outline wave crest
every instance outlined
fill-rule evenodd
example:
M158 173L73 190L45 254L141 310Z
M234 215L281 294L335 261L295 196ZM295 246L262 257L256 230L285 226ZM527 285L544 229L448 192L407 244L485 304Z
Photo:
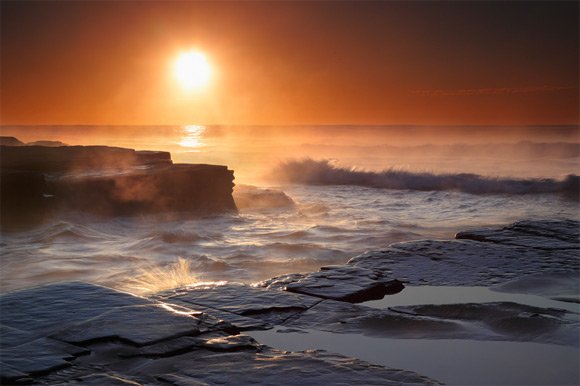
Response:
M572 174L560 181L548 178L540 179L493 178L469 173L447 174L436 174L425 172L412 172L390 169L379 172L367 171L341 167L334 165L331 160L315 160L309 159L292 160L280 163L271 173L279 182L309 185L353 185L378 188L406 190L429 191L456 191L474 194L527 194L550 193L564 193L569 196L578 199L580 191L580 177Z

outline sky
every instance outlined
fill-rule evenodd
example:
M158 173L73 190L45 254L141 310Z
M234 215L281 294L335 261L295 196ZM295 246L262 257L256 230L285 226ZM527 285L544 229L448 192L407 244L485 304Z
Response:
M124 124L231 124L256 125L335 124L501 125L579 124L579 2L482 2L468 1L446 2L279 2L62 1L22 2L1 1L1 59L0 116L2 124ZM179 53L190 50L204 52L213 74L205 88L185 91L171 70Z

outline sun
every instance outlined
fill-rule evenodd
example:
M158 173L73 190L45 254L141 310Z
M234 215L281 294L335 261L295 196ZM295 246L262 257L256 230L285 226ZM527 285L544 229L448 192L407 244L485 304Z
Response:
M199 89L205 86L210 80L212 72L211 67L206 57L203 53L195 51L188 51L180 54L175 61L173 69L175 77L182 87L188 90Z

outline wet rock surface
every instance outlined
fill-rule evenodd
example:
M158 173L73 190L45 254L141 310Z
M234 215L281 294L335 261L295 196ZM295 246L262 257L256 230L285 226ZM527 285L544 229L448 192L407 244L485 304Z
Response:
M452 240L448 241L426 240L393 244L386 250L366 253L350 260L347 264L381 271L389 274L405 283L416 285L481 285L488 286L500 284L523 276L541 273L552 274L577 273L580 267L580 262L577 250L551 248L547 247L561 243L559 239L550 244L551 240L543 241L544 249L470 240Z
M352 385L405 385L422 384L427 385L436 383L428 378L419 376L414 373L401 370L388 369L355 359L331 354L316 350L290 353L271 349L265 349L258 353L246 353L242 352L204 355L200 352L193 353L188 356L201 365L202 370L184 369L176 373L162 376L158 379L169 381L174 385L193 385L200 381L209 384L229 384L233 380L238 384L247 384L270 385L274 384L293 385L320 385L330 383L334 384L338 383ZM243 366L229 366L225 370L223 363L243 363ZM215 371L220 369L224 371Z
M151 304L147 299L99 286L80 282L71 282L37 287L25 290L3 294L1 298L2 316L2 324L9 327L20 330L29 334L33 337L47 336L71 325L91 319L113 309L131 306L137 306Z
M87 354L89 351L85 348L72 345L52 339L44 338L39 339L2 350L2 358L1 363L3 372L2 378L10 378L11 371L18 378L25 374L30 375L40 374L71 365L68 361L80 355ZM8 369L8 375L4 374L4 368Z
M457 239L464 239L508 245L525 246L523 247L551 250L578 250L580 247L580 228L577 222L569 220L567 221L549 221L545 222L535 221L522 221L500 229L488 229L460 232L456 236Z
M122 385L209 385L222 384L295 385L299 384L310 385L335 384L374 385L436 385L435 381L408 371L392 369L388 369L355 359L314 350L302 352L286 352L262 346L258 348L239 348L227 351L212 351L201 348L170 357L145 360L138 358L122 361L116 360L117 369L104 372L105 368L110 367L111 363L102 361L99 367L102 372L96 375L94 367L85 364L53 373L41 380L46 384L88 384L101 385L105 384ZM113 347L103 347L102 352L108 351L108 357L114 351ZM132 367L127 372L124 367Z
M2 328L1 373L3 383L70 384L168 384L182 385L227 383L232 384L333 384L339 379L349 384L437 384L428 378L407 371L387 369L352 358L315 351L290 353L263 346L250 336L240 334L234 325L195 309L198 301L205 310L220 310L221 314L236 315L241 318L255 321L253 328L266 328L296 316L317 304L321 299L294 294L235 284L168 291L148 299L84 283L62 283L4 294L1 299L3 322Z
M259 326L266 327L279 324L290 317L305 311L321 300L312 297L282 292L271 291L258 287L231 283L220 285L206 285L185 287L176 291L168 291L157 295L154 297L165 302L174 303L188 307L197 307L201 306L207 309L214 309L220 311L224 320L231 321L235 326L252 319L257 320L259 324L254 325L254 328ZM232 320L224 313L233 314ZM244 318L239 321L239 317Z
M340 334L356 334L375 338L420 339L461 339L489 341L529 342L574 347L580 346L580 311L508 302L403 305L378 308L354 303L384 296L405 289L402 283L464 286L485 285L501 291L535 294L554 299L567 298L573 303L578 290L577 222L570 221L541 223L527 221L497 230L469 231L480 238L441 241L427 240L395 244L382 251L365 253L352 259L345 265L324 267L318 272L286 275L253 285L229 283L192 285L158 293L145 298L94 285L78 282L54 284L3 294L0 299L2 322L0 326L1 350L1 375L3 383L147 385L154 384L192 385L205 384L434 384L438 382L412 372L386 368L344 356L319 351L287 352L262 345L252 337L252 331L274 328L281 331L298 332L307 340L309 331L331 332L340 340Z
M329 299L347 301L356 303L379 298L402 290L402 284L419 285L453 285L488 286L501 284L523 276L536 274L551 275L580 274L579 236L580 222L569 220L557 221L522 221L501 229L477 230L457 233L457 240L421 240L394 244L381 251L371 251L350 259L346 265L322 267L319 272L303 274L288 274L264 281L258 284L267 288L284 290Z
M342 266L331 266L323 267L317 272L302 275L290 274L264 281L259 285L272 289L278 289L322 298L358 303L370 300L381 299L386 295L400 292L404 287L400 281L385 276L382 271L361 267L344 265Z
M122 340L137 346L149 345L170 338L187 335L197 335L203 332L207 332L212 326L204 326L201 320L192 316L173 313L155 305L118 307L86 321L70 326L66 330L55 333L50 337L70 343L83 343L102 340Z

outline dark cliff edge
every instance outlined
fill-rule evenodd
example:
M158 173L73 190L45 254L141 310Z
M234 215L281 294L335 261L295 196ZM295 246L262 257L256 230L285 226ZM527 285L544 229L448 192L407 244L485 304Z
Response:
M226 166L199 164L173 164L169 152L146 151L104 146L0 146L0 228L5 231L22 230L39 224L57 213L72 211L110 217L165 213L181 213L204 215L237 211L232 195L234 175Z

